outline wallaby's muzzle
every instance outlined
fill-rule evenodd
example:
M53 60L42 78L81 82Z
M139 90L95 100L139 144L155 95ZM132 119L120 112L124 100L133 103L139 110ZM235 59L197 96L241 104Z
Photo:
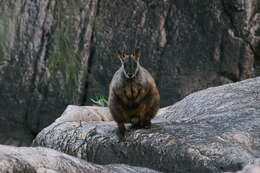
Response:
M125 77L129 79L134 78L138 72L138 68L136 68L134 72L126 72L125 69L123 69Z

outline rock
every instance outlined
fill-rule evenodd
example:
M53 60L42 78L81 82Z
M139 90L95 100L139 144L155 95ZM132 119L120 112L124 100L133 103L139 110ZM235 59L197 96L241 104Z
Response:
M54 150L40 147L33 148L31 147L14 147L10 146L0 145L0 172L3 173L93 173L100 172L104 173L115 172L122 173L120 172L129 173L133 173L140 172L145 173L150 172L154 173L158 172L150 169L130 166L121 164L114 164L102 166L97 164L91 163L85 161L68 155Z
M28 0L9 0L0 2L0 118L1 122L0 131L0 143L19 145L29 145L37 133L56 119L69 104L84 105L91 105L90 99L101 96L108 97L108 86L113 74L118 68L120 63L115 54L118 49L124 49L128 52L132 51L134 47L140 47L142 52L141 62L152 74L156 80L162 99L162 106L173 104L192 92L209 87L234 82L260 74L259 43L260 39L259 0L242 1L238 0L217 0L213 1L189 0L166 0L162 1L152 0L134 0L125 2L117 1L83 0L79 1L63 0L36 0L32 1Z
M238 173L259 173L260 171L260 159L257 159L253 162L255 163L250 163L246 166L245 166L243 170L235 172ZM226 173L233 173L231 172L223 172Z
M259 173L260 171L260 166L254 166L246 168L242 171L238 171L237 173Z
M58 119L56 119L55 123L73 122L78 121L78 122L83 121L89 122L92 121L111 121L113 120L112 115L111 115L109 110L105 107L91 106L81 106L69 105L63 113Z
M26 0L22 0L18 2L14 0L0 2L0 117L1 121L0 132L0 143L20 145L29 145L37 133L56 119L59 114L63 111L68 103L81 104L81 101L85 95L86 80L88 71L88 65L91 49L92 35L93 26L92 22L96 13L97 7L97 0L88 0L77 2L66 0L67 1L49 0L44 1L38 0L34 1ZM6 133L6 131L12 131L12 135ZM19 135L22 131L24 135Z
M141 166L165 172L184 173L216 173L241 170L246 165L260 157L260 83L260 77L239 82L206 89L192 94L173 105L162 109L153 121L151 129L133 129L128 126L125 139L120 141L116 135L116 124L107 117L107 121L79 121L78 110L89 109L81 112L93 112L91 107L68 107L70 116L66 112L58 119L63 119L63 122L55 122L41 131L34 140L33 146L42 146L52 148L91 162L100 164L123 163L135 166ZM86 120L93 115L87 113L84 119ZM101 113L105 108L100 108ZM67 122L66 117L70 117L68 120ZM75 119L71 118L75 115Z

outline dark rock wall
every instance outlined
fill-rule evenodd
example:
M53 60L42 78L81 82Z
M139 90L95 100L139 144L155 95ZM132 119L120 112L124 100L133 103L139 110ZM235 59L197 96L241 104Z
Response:
M82 0L75 1L41 0L32 1L28 0L8 1L0 0L0 137L0 143L23 145L29 144L34 135L54 120L64 109L67 104L90 105L90 99L99 96L108 97L108 86L113 74L120 64L116 56L117 49L123 49L129 53L136 47L140 47L142 52L141 62L154 76L161 94L162 106L170 105L194 91L209 87L242 80L259 74L260 58L259 51L260 19L259 0L243 0L177 0L173 1L143 0L126 1ZM24 141L19 143L14 141Z
M136 47L140 47L142 51L142 64L151 71L157 82L162 98L162 105L164 106L173 103L194 91L212 86L233 82L248 78L255 75L255 60L257 56L257 40L259 44L259 33L257 38L256 28L259 28L259 13L257 13L257 1L247 1L242 3L242 1L181 1L144 1L114 2L100 1L99 8L97 12L96 22L98 27L94 30L95 40L94 57L91 66L91 72L89 77L88 96L93 97L101 94L107 96L108 92L107 87L114 72L120 64L114 54L118 48L125 49L129 52Z
M2 30L1 49L4 56L1 56L0 71L0 113L1 123L0 134L1 138L0 143L12 143L16 139L17 133L23 132L27 134L34 135L40 130L56 119L59 114L63 111L68 103L80 104L80 100L85 94L84 88L88 69L88 64L90 53L90 49L92 34L92 23L97 7L97 1L65 1L38 1L21 0L17 1L0 1L1 23ZM22 138L26 134L21 134L17 138ZM33 137L25 142L29 144ZM24 145L19 143L15 145Z

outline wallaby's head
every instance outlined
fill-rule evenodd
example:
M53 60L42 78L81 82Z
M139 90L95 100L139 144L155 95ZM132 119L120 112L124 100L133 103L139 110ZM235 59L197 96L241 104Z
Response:
M130 55L127 55L120 51L118 51L118 56L121 62L123 70L125 77L130 79L135 77L138 72L139 68L139 63L140 53L139 49L135 49L134 53Z

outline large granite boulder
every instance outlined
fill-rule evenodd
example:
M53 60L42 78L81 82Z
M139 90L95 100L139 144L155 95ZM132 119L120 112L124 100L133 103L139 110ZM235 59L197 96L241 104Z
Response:
M155 173L158 172L150 169L130 166L122 164L114 164L102 166L79 159L57 151L50 149L39 147L31 148L33 147L16 147L10 146L0 145L0 172L3 173L134 173L138 172L143 173Z
M150 129L134 129L128 126L124 140L119 139L116 134L116 124L111 120L111 116L106 108L69 106L58 120L41 131L34 140L34 146L42 146L52 148L89 161L100 164L123 163L136 166L146 167L165 172L184 173L218 173L224 171L239 171L248 164L254 162L260 155L260 77L239 82L206 89L192 94L186 97L182 100L171 106L161 109L154 120Z
M91 0L81 0L77 1L65 0L7 0L0 2L0 143L19 145L29 145L37 133L56 119L62 112L68 104L90 105L90 98L108 95L108 86L113 74L119 66L119 62L115 55L117 49L125 49L128 53L135 47L140 47L142 52L141 62L154 76L162 97L162 106L170 105L181 99L192 92L209 87L242 80L260 74L260 67L259 38L260 29L259 0L203 0L166 0L162 1L154 0L109 1Z

